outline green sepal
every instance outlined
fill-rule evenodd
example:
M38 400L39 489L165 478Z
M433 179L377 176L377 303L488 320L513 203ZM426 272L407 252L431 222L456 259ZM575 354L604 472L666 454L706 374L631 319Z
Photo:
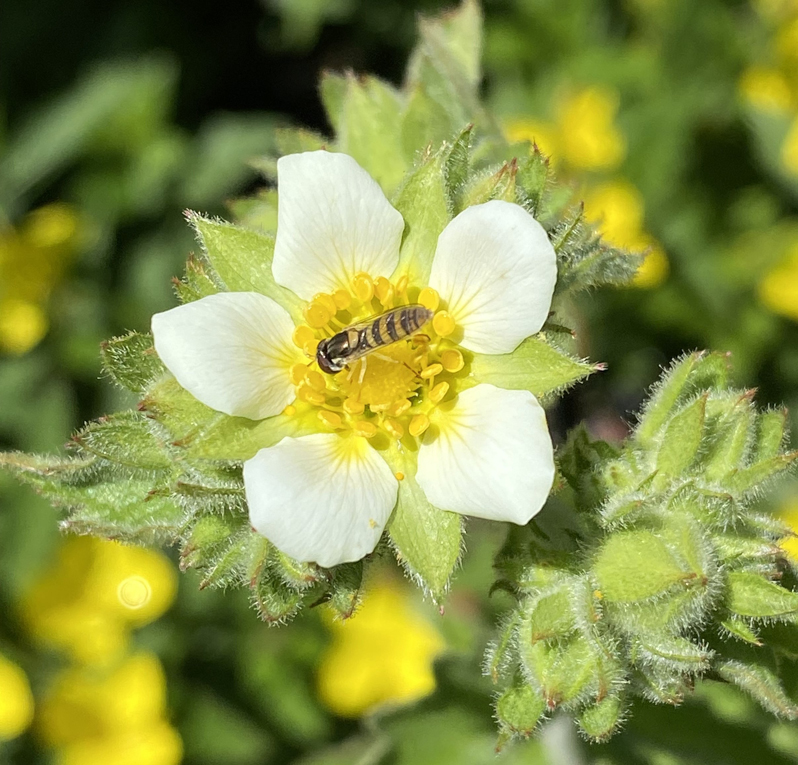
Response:
M528 154L519 162L516 178L516 191L519 203L523 204L538 220L545 220L545 204L546 196L552 181L552 174L549 160L535 145L528 149Z
M762 645L762 642L758 636L743 620L732 617L721 622L721 626L726 633L731 636L757 647Z
M243 228L223 221L210 219L190 211L186 217L195 230L208 262L226 289L230 291L254 291L270 297L288 310L297 321L301 318L302 302L294 293L277 284L272 273L272 262L274 251L274 238L262 232Z
M715 670L721 678L737 686L745 691L765 709L775 715L789 719L798 719L798 707L786 693L777 676L768 668L760 664L746 663L735 660L724 660L716 663Z
M281 624L286 622L296 615L303 605L304 595L303 591L289 586L268 562L258 566L250 581L251 599L261 619L270 624Z
M798 594L776 584L755 573L743 571L733 571L728 573L728 587L727 606L732 613L742 617L755 618L785 618L798 613Z
M484 203L495 199L515 203L517 199L516 184L516 177L518 170L517 159L505 163L495 172L488 171L481 174L475 174L462 191L462 208Z
M360 604L363 594L364 561L342 564L329 571L328 594L326 601L327 605L339 619L345 620L352 616Z
M391 544L398 560L407 572L430 596L435 602L439 602L447 591L451 575L462 553L462 517L452 512L437 509L430 504L416 480L416 455L399 447L390 449L384 456L393 470L403 474L403 479L399 481L397 505L387 527Z
M528 390L536 396L541 397L565 390L603 367L571 356L552 343L545 332L526 338L512 353L498 355L463 352L469 377L466 382L476 384L485 383L512 390Z
M608 740L619 728L623 722L625 708L622 696L613 694L605 697L596 703L587 707L577 716L576 721L582 734L592 742L602 742Z
M299 590L304 590L316 584L322 576L322 570L314 563L302 563L291 558L275 548L270 558L269 563L277 574L289 587Z
M566 636L576 629L576 619L571 607L571 594L568 589L567 582L563 582L552 591L545 591L529 599L521 605L521 619L518 629L519 640L524 644L532 644L542 640L549 640Z
M276 236L277 226L277 189L261 189L255 196L251 197L235 199L228 202L227 206L236 222L240 225L250 229L254 229L271 236Z
M789 426L789 412L785 409L769 410L762 413L757 417L758 425L754 450L754 457L757 462L762 461L778 456L784 447Z
M708 392L697 398L693 403L685 407L668 422L656 460L657 482L663 482L674 476L680 476L692 465L702 440Z
M497 698L495 707L497 719L501 728L513 736L528 737L535 731L547 711L545 699L534 689L519 677L514 683Z
M348 85L348 76L329 70L324 70L321 74L319 85L319 94L330 126L339 133L343 113L344 103Z
M152 336L148 333L129 332L125 335L113 338L102 343L100 348L103 370L112 381L122 388L138 394L143 393L151 384L165 373L165 369L154 349Z
M173 286L176 294L181 303L189 303L216 293L221 290L221 285L217 283L218 279L214 281L214 275L208 272L206 265L203 261L192 254L188 258L185 268L185 273L182 279L173 279Z
M697 674L705 672L709 667L713 652L706 647L699 645L683 637L661 633L640 634L632 639L631 657L635 664L641 664L658 665L667 671L678 673Z

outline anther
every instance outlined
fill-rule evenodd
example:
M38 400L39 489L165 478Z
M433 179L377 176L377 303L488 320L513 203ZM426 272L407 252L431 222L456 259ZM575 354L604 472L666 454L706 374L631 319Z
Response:
M332 294L332 298L338 310L345 310L350 307L352 300L350 293L347 290L339 289Z
M412 419L408 427L409 432L412 436L417 437L424 433L428 428L430 424L429 418L424 414L417 414Z
M420 372L420 376L424 379L429 379L439 374L443 371L443 366L439 363L433 363L424 369Z
M314 342L316 338L312 329L306 325L298 325L295 329L292 335L293 342L298 348L303 349L308 345Z
M282 413L283 415L287 416L291 416L295 414L296 412L296 407L292 405L287 405L289 406L286 406Z
M328 309L326 305L315 299L307 304L303 312L306 320L311 327L316 328L324 327L330 320L333 314Z
M312 388L303 382L297 389L297 397L301 400L317 406L325 403L325 396L321 393L312 389Z
M394 293L394 287L387 278L381 276L376 279L374 283L374 294L383 305L383 306L387 308L392 300Z
M355 295L361 303L365 303L371 300L374 295L374 284L370 276L364 272L360 272L352 279L352 288Z
M436 311L440 302L440 297L438 293L434 288L426 287L420 291L418 298L418 302L430 311Z
M358 415L363 413L365 409L365 405L354 398L347 398L343 403L343 408L346 413L352 415Z
M305 380L305 374L308 369L305 364L294 364L290 369L290 379L294 385L298 385Z
M367 438L371 438L377 434L378 430L377 426L373 423L368 421L361 421L356 424L354 429L357 435Z
M314 296L313 301L322 304L328 311L332 317L337 313L338 307L333 297L326 293L319 293Z
M387 433L397 440L402 438L404 434L404 427L396 420L388 418L384 421L383 426Z
M395 290L397 295L403 294L407 289L409 281L407 274L403 274L399 279L396 284Z
M337 429L343 427L343 422L341 417L337 413L322 409L317 412L318 419L324 424L334 429Z
M326 381L323 375L319 372L313 369L307 369L306 367L304 378L305 382L312 388L318 392L322 392L326 391Z
M433 403L438 404L446 395L449 389L449 382L443 381L435 385L429 392L429 398Z
M411 402L407 399L401 399L392 403L387 410L389 415L393 417L399 417L411 408Z
M447 349L441 353L441 362L445 370L452 373L458 372L464 368L464 359L462 353L456 349Z
M446 337L452 334L456 327L455 321L447 311L439 311L433 318L432 324L435 331L440 337Z
M400 481L404 480L404 475L405 474L400 471L396 471L394 474L397 480Z

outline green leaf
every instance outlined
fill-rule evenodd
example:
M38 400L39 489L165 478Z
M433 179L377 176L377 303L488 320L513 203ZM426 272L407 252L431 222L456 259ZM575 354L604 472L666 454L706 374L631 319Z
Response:
M749 572L740 571L728 573L728 596L727 605L730 611L739 616L756 618L779 617L785 617L798 612L798 593L792 592L766 579L761 575Z
M344 102L348 85L348 77L328 70L324 70L321 75L319 87L320 96L330 125L337 133L340 129L341 121L343 117Z
M778 678L766 667L756 664L747 664L739 661L725 660L717 663L716 670L723 679L737 686L749 694L767 710L776 715L790 719L796 719L798 715L798 708L785 692Z
M401 131L402 152L408 165L415 164L418 154L428 146L437 146L450 138L463 123L455 123L447 112L427 91L422 85L416 84L410 88L402 116Z
M541 694L519 678L516 682L501 695L496 702L496 716L499 724L513 734L526 737L532 734L542 719L546 711L546 703Z
M143 393L151 384L165 373L165 369L154 350L152 336L148 333L130 332L124 336L116 337L101 344L101 358L104 371L116 384L123 388L139 394Z
M275 240L267 234L235 226L229 223L204 217L196 213L187 213L188 220L195 229L209 263L229 291L255 291L270 297L284 307L297 319L301 316L302 303L294 294L276 283L272 273L272 262Z
M392 468L404 476L400 482L397 506L388 524L390 539L399 561L413 578L426 589L436 602L440 601L447 589L451 575L460 557L462 544L462 517L452 512L440 510L430 505L415 478L415 455L401 454L393 452L385 456Z
M603 369L602 365L594 365L570 356L550 343L545 332L525 339L512 354L493 355L473 353L465 355L470 364L467 369L474 384L488 383L501 388L517 390L529 390L538 397L566 389L596 371Z
M708 393L697 399L674 416L668 423L657 457L656 466L659 474L656 480L660 481L672 476L680 476L688 469L695 459L702 438Z

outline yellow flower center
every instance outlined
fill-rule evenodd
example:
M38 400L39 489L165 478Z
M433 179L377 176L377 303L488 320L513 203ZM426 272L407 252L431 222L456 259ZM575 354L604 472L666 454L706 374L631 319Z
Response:
M349 290L340 289L332 294L318 293L304 308L305 324L298 325L293 334L294 343L310 357L308 363L294 365L290 370L298 401L317 409L318 420L325 428L371 438L381 433L396 440L409 436L416 438L428 430L431 410L454 394L455 376L465 368L464 356L449 339L456 330L456 324L434 289L427 287L420 289L409 286L406 276L392 282L382 276L374 280L369 274L359 273L352 280ZM416 302L435 312L431 320L410 337L381 345L335 374L327 374L319 369L315 356L319 342L355 325L381 314ZM283 412L291 417L299 411L293 404Z

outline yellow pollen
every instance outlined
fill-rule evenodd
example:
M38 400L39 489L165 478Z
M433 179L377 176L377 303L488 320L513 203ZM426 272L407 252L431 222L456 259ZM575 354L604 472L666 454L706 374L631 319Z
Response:
M400 400L393 402L387 410L388 414L394 417L400 416L406 412L411 408L411 402L407 399L400 399Z
M443 381L435 385L429 392L429 400L436 404L441 402L449 390L449 382Z
M298 325L295 329L292 335L292 339L295 345L301 349L305 349L306 346L312 343L316 340L314 331L307 325Z
M418 414L413 417L408 428L410 434L415 437L419 436L427 430L430 424L429 418L424 414Z
M397 420L391 419L386 419L383 424L384 428L389 435L398 440L402 438L404 434L404 427Z
M304 377L305 381L310 387L319 392L323 392L326 391L326 381L324 376L319 372L315 370L306 368Z
M359 435L366 438L371 438L377 434L378 430L377 426L373 423L368 421L361 421L355 424L355 432Z
M456 327L455 321L447 311L440 311L434 315L432 324L435 331L440 337L446 337L452 334Z
M319 420L324 424L335 429L343 427L343 422L341 417L337 413L326 410L319 410L317 415Z
M347 290L339 289L333 293L332 298L334 300L335 304L339 310L347 310L351 305L352 299L350 294Z
M373 519L369 519L369 524L372 529L377 527L377 522Z
M409 280L407 275L405 274L397 281L396 288L396 294L399 295L403 294L407 289Z
M426 287L420 291L418 298L418 302L429 310L432 311L436 311L440 302L440 297L438 293L434 288Z
M319 293L313 297L313 301L322 304L333 317L336 314L338 310L337 304L332 296L326 293Z
M397 480L402 481L405 477L403 473L399 471L396 471L395 474L394 474Z
M429 335L423 333L419 333L414 335L411 339L414 345L420 346L427 345L431 339Z
M315 299L307 304L303 312L306 320L310 326L317 329L325 326L330 320L333 314L328 310L327 305Z
M348 398L353 398L368 406L374 411L389 407L396 400L406 398L419 387L422 381L417 372L419 365L416 352L408 342L396 342L364 357L336 376L335 381L342 395Z
M309 404L320 405L326 402L325 396L321 393L312 389L311 387L304 383L301 383L297 390L297 397L301 400Z
M601 600L603 599L603 593L599 590L598 589L593 591L593 595L596 599Z
M346 413L352 415L358 415L363 413L365 409L365 405L354 398L348 398L343 403L343 408Z
M296 412L296 407L292 405L287 405L289 406L286 406L282 413L283 415L290 416L294 415Z
M458 372L464 368L464 361L462 353L456 349L449 349L442 352L441 357L441 362L445 370L452 373Z
M298 385L305 380L305 375L309 368L304 364L297 363L290 368L290 379L294 385Z
M374 283L374 294L383 305L383 306L387 307L389 302L392 300L394 293L394 288L390 281L384 277L378 277Z
M443 371L443 366L439 363L434 363L429 366L422 371L421 370L420 376L424 379L429 379L439 374Z
M371 300L374 295L374 284L371 278L367 273L361 272L355 276L352 282L352 288L355 295L361 303L365 303Z

